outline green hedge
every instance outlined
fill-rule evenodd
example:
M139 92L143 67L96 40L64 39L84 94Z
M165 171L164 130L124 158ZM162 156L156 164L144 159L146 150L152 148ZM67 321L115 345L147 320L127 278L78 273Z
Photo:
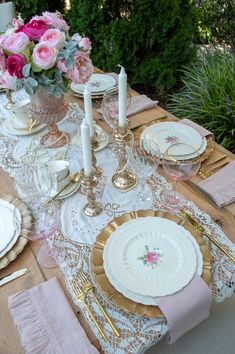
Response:
M157 93L162 93L169 92L175 85L179 77L179 69L190 61L194 54L194 50L192 46L192 37L195 29L194 12L195 8L192 0L122 0L118 1L110 0L95 0L91 1L83 0L71 0L71 9L67 15L71 25L71 33L78 32L85 34L91 38L92 42L92 58L95 65L106 71L118 71L117 64L122 64L127 70L131 84L143 84L147 88L154 88Z
M13 0L16 8L16 12L21 14L22 18L26 20L29 20L32 16L36 15L40 15L43 11L49 11L54 12L57 10L63 13L64 11L65 4L65 0Z

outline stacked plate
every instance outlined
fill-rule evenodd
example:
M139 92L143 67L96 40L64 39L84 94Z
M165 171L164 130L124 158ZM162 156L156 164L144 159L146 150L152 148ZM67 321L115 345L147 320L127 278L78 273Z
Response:
M115 79L111 76L107 74L93 74L87 84L88 84L89 87L91 92L91 96L94 98L98 97L102 98L104 93L108 90L114 87L117 83ZM85 85L81 84L77 84L71 83L71 90L80 95L84 95L83 94L85 88Z
M151 125L142 131L141 138L144 144L145 139L150 139L154 141L159 145L161 156L162 157L164 153L171 144L177 143L181 143L188 144L194 147L197 152L196 154L188 154L184 151L176 158L184 160L193 158L199 155L203 154L207 146L207 138L202 138L200 134L194 129L192 127L174 122L161 122L156 124ZM154 150L150 152L154 154Z
M12 247L16 242L20 234L21 229L21 225L22 219L20 211L12 204L5 200L0 199L0 236L1 234L0 241L0 257L3 257Z
M119 226L110 236L104 247L103 258L103 262L105 273L109 280L116 290L121 293L127 298L135 302L146 305L157 305L157 298L164 296L171 295L183 289L191 281L196 271L201 276L203 267L203 260L199 245L191 233L177 223L166 218L148 216L130 220Z
M42 123L38 123L30 130L26 129L26 124L21 122L15 114L11 114L13 115L9 118L5 119L4 123L6 131L10 134L13 135L20 136L24 136L31 135L40 131L46 127L46 124Z

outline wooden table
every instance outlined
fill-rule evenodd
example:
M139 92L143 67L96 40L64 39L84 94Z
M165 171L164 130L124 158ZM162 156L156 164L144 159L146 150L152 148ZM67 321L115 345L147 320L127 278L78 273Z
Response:
M72 302L65 287L63 275L58 267L50 270L41 268L36 261L35 254L41 242L30 242L16 260L11 263L4 269L0 271L0 277L1 277L23 267L31 269L29 273L1 287L0 288L0 329L0 354L19 354L23 353L20 343L19 336L9 312L7 304L9 295L13 294L19 291L33 287L33 286L53 277L57 277L61 283L78 318L85 330L90 340L102 354L99 342L93 334L76 306ZM199 192L194 185L193 187L185 183L181 183L178 190L198 205L201 210L205 210L215 220L219 220L226 235L235 243L235 237L234 233L235 225L235 203L227 207L220 209L212 202ZM135 128L145 123L158 119L164 115L171 119L178 119L159 106L137 114L131 118L131 128ZM16 195L12 179L7 173L0 169L0 193ZM227 154L232 161L235 157L233 154L216 144L215 147L215 153ZM97 121L106 128L102 122L99 122L100 116L96 109L100 105L100 101L94 101L94 116ZM70 101L78 102L81 107L83 106L82 100L70 95ZM138 94L132 90L132 95Z

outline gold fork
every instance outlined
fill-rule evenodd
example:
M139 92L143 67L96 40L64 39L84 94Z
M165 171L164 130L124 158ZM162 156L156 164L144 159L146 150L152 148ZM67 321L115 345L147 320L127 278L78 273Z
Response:
M83 303L85 307L93 321L101 335L106 342L107 340L107 338L101 327L97 321L89 306L86 302L85 298L85 294L82 290L80 286L74 281L72 285L73 290L76 297L79 302Z
M115 334L119 337L120 337L120 335L119 331L106 312L100 303L94 292L94 287L88 279L86 275L83 270L80 270L77 274L77 276L84 292L85 294L89 292L92 293L93 296L102 313L108 322Z
M31 118L28 122L26 126L26 130L31 131L37 122L37 119L35 118Z
M224 155L219 158L218 159L211 162L204 167L201 167L198 172L203 178L207 178L212 175L214 170L213 167L211 170L211 168L215 163L215 166L218 162L222 161L224 162L218 166L218 168L222 167L228 163L228 161L223 161L224 160L227 158L227 155ZM209 166L209 170L208 168Z

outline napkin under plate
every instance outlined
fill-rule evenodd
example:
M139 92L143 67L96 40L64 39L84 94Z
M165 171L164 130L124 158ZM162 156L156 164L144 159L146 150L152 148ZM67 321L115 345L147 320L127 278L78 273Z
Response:
M212 133L210 131L194 122L188 119L181 119L178 123L187 125L194 129L200 134L202 138L209 136L213 136L214 137Z
M22 345L26 354L76 354L80 353L85 354L98 354L97 350L89 341L84 331L74 313L57 279L53 278L32 288L10 296L8 306L19 332Z

